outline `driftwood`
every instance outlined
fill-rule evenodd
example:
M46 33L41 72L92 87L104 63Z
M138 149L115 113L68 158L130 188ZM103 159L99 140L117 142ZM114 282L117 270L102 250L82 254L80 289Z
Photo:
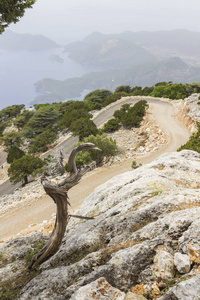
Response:
M42 180L43 187L47 194L52 198L55 203L57 207L56 219L53 231L48 242L33 258L29 266L30 269L34 269L42 263L47 260L57 252L61 244L66 228L68 222L71 217L86 219L91 219L93 218L84 217L76 215L68 215L68 205L70 205L68 198L67 191L79 182L79 181L83 175L88 170L87 166L83 171L78 171L76 166L75 159L77 153L83 150L89 149L93 149L100 150L99 148L96 148L94 144L90 143L80 144L80 145L73 149L69 157L68 163L68 167L70 175L68 177L58 184L54 184L44 178Z

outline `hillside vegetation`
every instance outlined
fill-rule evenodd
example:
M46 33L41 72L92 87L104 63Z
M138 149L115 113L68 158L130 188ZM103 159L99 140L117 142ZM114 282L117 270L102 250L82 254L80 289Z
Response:
M0 116L1 124L0 129L1 141L5 150L8 154L8 160L12 156L13 148L19 152L18 160L22 162L22 164L12 161L8 173L12 181L16 182L22 179L27 183L28 175L35 174L42 171L43 163L35 160L35 155L38 156L57 144L58 136L67 131L78 137L80 142L93 142L98 145L102 150L101 154L96 154L95 150L82 153L77 156L77 163L79 167L94 161L99 165L102 163L104 158L112 156L118 152L115 140L107 139L105 134L111 132L115 131L122 127L126 128L139 127L148 106L145 100L138 101L135 105L125 104L119 109L114 112L113 117L105 123L102 129L98 129L92 118L92 111L100 109L112 103L125 96L140 96L165 97L173 99L182 99L194 92L200 92L200 86L198 83L190 84L174 84L171 82L160 82L153 86L144 88L137 86L132 88L128 85L122 85L117 87L114 93L108 90L102 90L98 89L86 95L83 101L76 101L72 100L58 103L35 104L33 109L25 109L24 105L15 105L7 107L0 111ZM193 135L193 142L188 142L187 149L198 149L198 139ZM27 164L32 164L32 167L25 171L23 166ZM194 139L197 140L194 147ZM22 172L20 177L18 172Z

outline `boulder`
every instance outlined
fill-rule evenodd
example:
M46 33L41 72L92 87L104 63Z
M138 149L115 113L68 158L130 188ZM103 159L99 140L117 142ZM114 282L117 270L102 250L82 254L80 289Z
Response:
M156 255L154 259L155 273L155 277L159 287L163 288L167 286L169 282L174 276L175 273L174 260L173 256L168 252L164 250L159 250Z
M192 278L181 282L177 285L169 289L169 290L164 296L157 299L158 300L199 300L200 298L200 274Z
M113 287L108 283L104 277L101 277L95 281L80 288L73 295L70 299L71 300L88 300L92 299L111 300L109 299L116 300L124 300L125 294L125 293Z
M190 263L190 259L188 255L180 253L181 252L176 252L174 256L174 264L179 273L184 274L189 272L190 270L191 265Z
M91 286L96 292L97 282L101 277L102 285L109 286L110 291L118 291L122 296L147 297L146 294L137 295L134 288L138 285L150 287L148 292L152 298L155 293L157 298L162 291L164 286L170 290L160 299L195 299L200 293L198 272L200 252L200 222L199 189L190 183L200 182L200 154L193 151L184 150L180 152L163 155L153 162L126 173L114 177L104 184L95 189L93 193L87 198L75 214L95 218L91 220L70 219L60 250L40 267L40 274L36 273L34 278L22 286L18 299L22 300L33 299L53 299L64 300L69 299ZM0 268L3 275L7 273L8 283L18 281L20 267L16 269L16 264L26 267L25 257L28 250L32 250L42 234L34 234L19 239L15 239L9 242L0 244L0 252L5 259ZM195 277L188 279L185 274L175 277L174 256L177 252L189 256L191 263L191 270L189 275ZM0 276L0 287L6 284Z

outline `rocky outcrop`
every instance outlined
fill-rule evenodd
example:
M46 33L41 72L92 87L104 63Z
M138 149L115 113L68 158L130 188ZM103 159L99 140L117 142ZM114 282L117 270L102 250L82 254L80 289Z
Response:
M195 133L196 131L196 122L199 121L200 117L200 99L199 101L200 94L196 93L197 94L193 94L187 98L183 99L185 100L179 100L171 102L174 104L176 110L176 114L175 115L178 120L183 124L184 124L186 128L187 128L192 132L190 133Z
M39 273L27 273L27 258L31 251L36 251L38 247L38 242L45 238L41 233L33 234L0 244L1 266L0 286L8 287L11 281L17 283L22 273L28 278L20 288L18 299L65 299L78 300L82 294L83 299L160 299L164 300L171 299L189 300L198 299L199 294L200 266L200 201L199 197L200 181L200 154L192 151L185 150L177 153L164 154L150 164L142 166L132 171L116 176L96 189L84 202L76 214L95 218L91 220L73 219L69 222L66 233L59 251L48 261L42 264Z

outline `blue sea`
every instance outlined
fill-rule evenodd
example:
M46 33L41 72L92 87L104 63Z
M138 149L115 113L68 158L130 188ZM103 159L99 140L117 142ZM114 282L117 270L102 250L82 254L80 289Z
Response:
M77 77L96 70L82 65L75 62L69 58L67 53L64 53L62 48L56 48L56 49L41 51L20 51L16 52L1 50L0 48L0 110L5 107L15 104L25 104L27 107L31 101L38 95L35 90L34 83L44 78L51 78L59 80L64 80L68 78ZM54 55L58 55L64 62L62 63L49 59Z

